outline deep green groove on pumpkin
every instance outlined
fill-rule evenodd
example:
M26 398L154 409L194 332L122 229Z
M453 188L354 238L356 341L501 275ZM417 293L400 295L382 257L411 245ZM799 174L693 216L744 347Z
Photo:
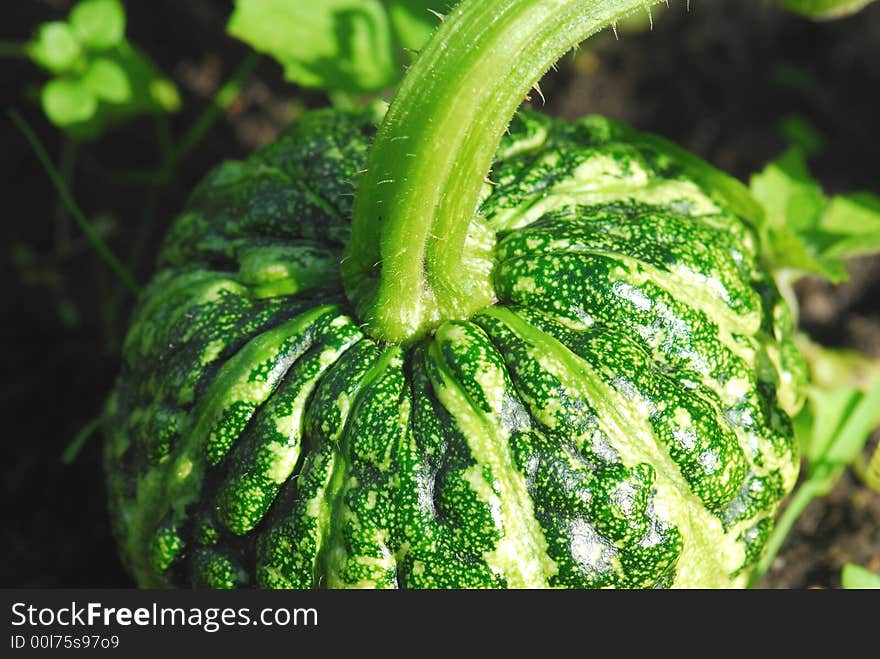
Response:
M759 245L740 201L723 192L722 175L650 137L595 116L570 124L529 113L518 114L501 145L480 208L494 243L491 278L497 300L466 319L445 322L431 335L406 347L380 344L365 334L342 289L337 267L348 241L354 189L381 113L374 108L351 114L320 110L303 116L282 138L244 162L225 163L208 175L171 229L159 259L160 270L138 305L124 348L124 364L111 402L106 461L112 515L123 558L141 586L274 587L621 587L741 585L767 537L780 501L793 486L799 464L788 416L798 408L804 367L792 342L788 312L760 263Z

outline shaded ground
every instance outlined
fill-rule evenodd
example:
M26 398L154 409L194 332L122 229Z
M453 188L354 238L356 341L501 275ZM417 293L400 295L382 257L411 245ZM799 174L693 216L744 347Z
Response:
M864 188L880 193L880 67L880 5L844 22L816 25L770 9L760 0L697 0L688 15L681 6L655 13L654 31L621 31L620 41L604 33L542 82L547 112L571 118L595 111L666 136L743 179L786 148L781 122L794 115L809 121L824 139L825 148L810 164L829 192ZM71 437L99 412L113 380L130 301L66 216L28 146L5 118L0 119L0 179L3 183L2 291L6 353L2 394L6 424L2 473L3 484L0 585L83 586L128 586L107 527L98 440L88 444L74 464L65 467L58 458ZM282 81L278 67L264 60L244 92L181 165L173 185L160 191L151 205L149 189L126 178L125 172L152 168L158 161L156 128L151 119L140 120L76 150L69 172L75 199L119 254L131 261L140 281L147 280L159 237L191 188L210 166L223 158L239 157L272 138L301 109L326 103L321 94L305 93ZM229 2L156 0L150 3L127 2L130 35L182 89L184 109L171 119L171 133L179 138L249 51L223 33ZM880 498L847 475L831 495L809 507L763 585L771 587L838 586L840 565L849 560L880 570ZM859 348L880 357L880 261L864 260L854 264L852 282L836 288L810 280L799 286L805 328L822 343ZM43 76L25 61L1 60L0 93L4 106L17 106L59 163L69 149L30 99ZM0 40L24 41L38 22L64 16L69 1L33 0L6 11Z

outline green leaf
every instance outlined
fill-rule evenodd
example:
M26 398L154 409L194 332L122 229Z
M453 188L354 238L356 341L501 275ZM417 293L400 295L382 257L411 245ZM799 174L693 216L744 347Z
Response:
M449 3L442 0L392 0L388 3L388 11L397 39L404 48L416 51L426 42L441 20L435 12L441 13Z
M174 84L160 74L148 57L127 41L124 36L126 21L124 8L120 0L80 0L70 12L68 22L52 22L41 25L27 51L35 61L59 76L42 87L42 105L49 119L73 137L83 139L96 137L112 122L145 113L176 111L180 105L180 97Z
M319 3L294 3L283 0L238 0L228 25L229 33L246 42L256 50L270 55L282 64L286 78L305 87L336 89L352 92L373 91L389 86L394 82L397 64L395 59L393 37L385 10L379 2L370 0L329 0Z
M872 254L880 252L880 197L867 192L860 192L849 195L837 195L832 198L820 223L822 230L838 236L836 240L826 248L826 253L829 257L846 258Z
M94 95L80 80L70 79L53 79L45 84L42 89L41 99L44 110L49 119L58 126L64 127L87 121L93 117L98 107L98 102Z
M762 173L752 177L751 188L756 198L763 204L768 222L772 225L779 227L786 226L794 230L807 229L817 224L825 207L825 199L819 186L809 175L802 151L792 148L777 160L769 164Z
M378 0L324 0L320 2L291 2L287 0L237 0L226 30L260 52L270 55L282 65L286 79L305 87L356 93L380 91L394 85L403 74L404 49L416 50L421 47L440 20L428 11L432 8L441 9L450 2L442 0L393 0L386 2Z
M775 269L788 269L796 271L801 275L814 274L822 277L834 283L838 283L847 279L847 274L845 263L839 259L829 258L824 258L817 253L816 247L824 242L821 237L815 234L811 237L793 231L787 227L777 227L769 226L764 230L763 241L771 253L770 261Z
M802 413L803 417L798 421L799 437L802 454L811 464L823 461L832 443L839 432L845 420L855 407L861 395L857 390L846 388L827 390L812 387L808 393L806 409Z
M124 36L126 18L124 9L119 0L81 0L72 10L69 17L69 22L83 46L91 50L105 50L114 46L121 42Z
M48 22L40 26L34 39L28 47L28 54L35 63L57 74L68 72L73 70L82 63L83 51L73 31L67 23L61 22Z
M57 78L44 87L43 104L49 118L72 136L81 139L95 138L111 123L141 114L173 111L179 108L180 99L176 88L172 82L162 77L147 56L123 39L121 43L90 62L81 76Z
M775 0L780 4L795 13L814 19L831 19L844 17L860 11L874 0Z
M877 426L880 421L880 379L878 379L870 389L859 396L854 406L844 417L844 423L825 453L824 459L830 463L837 464L849 464L862 450L866 444L870 434Z
M83 83L98 99L117 104L124 104L132 99L132 89L126 72L119 63L108 58L100 58L92 61L82 78Z
M875 233L867 236L863 236L855 235L849 238L841 239L828 248L826 253L830 257L835 257L846 258L874 254L880 252L880 233Z
M845 589L880 589L880 575L877 574L865 568L851 563L844 564L842 572L842 584Z
M149 95L156 106L166 112L176 112L180 107L181 102L179 94L176 87L171 81L164 78L156 78L149 83Z
M132 96L125 109L130 114L137 112L174 112L180 107L180 98L176 86L169 80L163 77L147 55L125 41L110 52L110 57L125 71L132 88Z
M829 232L865 235L871 235L880 232L880 197L868 192L859 192L848 195L837 195L831 199L828 208L821 221L821 227Z
M752 193L764 208L766 223L761 229L763 242L772 266L776 269L794 270L801 274L817 274L837 283L847 278L845 259L849 257L880 252L880 198L866 192L835 196L829 200L809 173L803 153L799 148L792 148L758 174L752 176L750 186Z
M880 361L852 351L825 348L800 336L799 346L809 366L810 380L806 405L794 420L795 431L804 456L808 461L810 477L821 491L829 491L845 466L851 463L863 450L873 429L880 425Z

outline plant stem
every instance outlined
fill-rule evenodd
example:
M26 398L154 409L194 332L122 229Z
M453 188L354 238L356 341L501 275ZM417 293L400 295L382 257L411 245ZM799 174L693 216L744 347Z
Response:
M88 422L76 435L67 446L62 454L61 459L64 464L71 464L79 454L90 437L94 435L95 431L99 429L106 419L106 415L102 414Z
M70 248L71 235L70 216L65 203L60 197L56 205L55 218L55 250L57 254L66 253ZM76 142L65 137L62 145L58 168L62 181L69 191L73 186L73 178L75 169L76 153Z
M61 176L52 163L44 147L30 127L15 110L8 110L7 114L29 143L35 154L48 175L56 190L66 207L101 258L116 274L128 289L137 296L140 290L134 278L127 268L120 262L97 232L92 227L74 201Z
M813 463L807 479L798 487L785 510L779 518L765 547L762 557L751 576L750 585L757 583L770 567L789 533L799 517L814 498L825 495L833 488L846 466L855 459L863 448L871 431L877 424L877 411L880 407L880 378L867 391L853 410L848 414L844 423L826 451L817 462Z
M750 585L755 585L769 569L796 521L814 498L824 496L834 487L847 465L851 464L858 473L858 461L870 434L880 421L880 377L876 378L863 392L839 384L841 379L853 378L840 365L847 362L829 360L817 368L825 352L817 349L815 345L807 343L803 348L811 359L811 367L814 386L826 395L841 392L849 399L854 397L854 406L824 432L818 434L814 425L812 443L820 448L817 455L811 454L816 450L809 447L805 450L810 461L808 477L796 490L777 522L750 579ZM835 376L829 376L829 372L834 372Z
M872 456L865 469L863 479L866 485L875 491L880 492L880 444L875 449Z
M853 410L848 414L842 427L823 459L831 463L849 463L862 451L872 431L880 421L880 377L862 394L859 401Z
M501 137L521 102L538 80L566 52L582 40L635 11L644 11L654 0L464 0L451 11L407 73L379 131L357 191L351 238L342 268L348 295L372 337L392 343L412 342L448 319L465 318L494 299L491 276L494 235L477 216L481 192Z
M156 116L156 123L157 137L160 156L164 169L164 164L170 161L174 150L171 132L170 121L167 114L161 113Z
M250 53L241 63L228 81L217 91L206 109L193 124L185 134L164 164L163 170L166 174L170 174L176 166L203 138L222 112L229 108L239 95L245 83L259 63L260 57L259 53Z
M177 165L184 159L193 148L199 144L224 110L228 108L240 94L242 88L260 60L260 55L252 52L241 63L228 81L215 93L209 105L190 127L175 147L163 149L163 161L158 170L153 173L139 228L132 243L129 254L128 263L136 272L139 268L154 225L154 215L162 191L172 178Z
M784 542L797 520L814 498L822 495L827 491L832 473L835 468L840 472L844 466L834 466L821 463L795 491L784 511L780 516L764 548L763 553L750 578L749 587L754 586L770 568Z

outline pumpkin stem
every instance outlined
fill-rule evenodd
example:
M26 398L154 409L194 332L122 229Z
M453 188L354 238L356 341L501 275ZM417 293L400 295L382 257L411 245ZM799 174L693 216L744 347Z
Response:
M642 11L657 0L462 0L447 16L406 75L379 130L356 194L351 240L341 267L347 293L371 337L390 343L407 343L422 337L446 320L467 318L493 301L492 272L495 235L480 218L478 210L486 179L501 137L522 100L556 61L577 43L634 11Z

